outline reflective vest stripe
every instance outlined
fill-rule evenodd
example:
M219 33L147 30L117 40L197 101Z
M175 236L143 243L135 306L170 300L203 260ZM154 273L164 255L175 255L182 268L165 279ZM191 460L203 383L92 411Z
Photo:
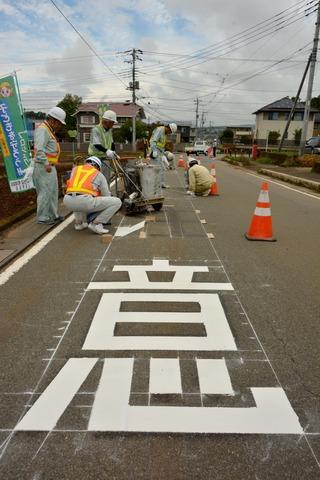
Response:
M99 196L101 193L94 189L93 185L93 181L97 174L97 170L94 167L87 165L75 167L73 171L70 179L67 183L67 193L71 193L73 192L78 193L89 194L93 196Z
M57 151L52 153L44 152L47 158L49 163L54 165L58 163L60 155L61 150L60 145L57 140L55 136L51 130L47 125L46 123L42 123L36 128L46 128L50 136L54 139L56 143L56 147ZM36 146L34 149L34 153L36 156L37 152Z

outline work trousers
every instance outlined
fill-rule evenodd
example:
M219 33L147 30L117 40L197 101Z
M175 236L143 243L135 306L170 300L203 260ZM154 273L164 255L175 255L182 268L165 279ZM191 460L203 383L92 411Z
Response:
M160 171L159 176L160 174L160 179L161 185L165 184L165 169L164 165L162 161L162 157L164 154L165 153L160 150L157 150L158 154L158 155L155 159L151 157L149 163L151 165L156 165L160 167Z
M119 198L110 196L96 197L86 194L66 194L64 197L63 203L69 210L73 211L75 217L76 223L87 222L87 215L91 213L98 213L95 219L96 222L104 224L108 223L116 212L120 209L122 204Z
M51 172L47 172L43 163L35 162L33 177L33 181L37 195L37 221L45 222L50 221L54 221L58 216L58 181L56 168L53 165Z

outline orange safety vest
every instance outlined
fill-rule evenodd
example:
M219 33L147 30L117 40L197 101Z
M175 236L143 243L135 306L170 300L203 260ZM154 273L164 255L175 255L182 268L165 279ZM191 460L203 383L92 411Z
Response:
M54 133L50 127L45 121L36 128L45 128L48 130L49 134L56 142L56 152L52 153L45 152L45 154L50 164L53 165L57 164L59 160L61 149L56 137ZM36 146L34 149L34 153L36 156L37 151Z
M78 166L73 169L70 179L67 182L67 188L66 193L74 193L89 194L96 197L101 195L100 191L95 190L92 183L98 172L97 169L90 165L81 165L83 166Z

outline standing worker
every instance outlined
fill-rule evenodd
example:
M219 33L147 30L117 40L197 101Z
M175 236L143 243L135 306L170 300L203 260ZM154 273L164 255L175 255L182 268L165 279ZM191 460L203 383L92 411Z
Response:
M116 114L113 110L106 110L103 114L100 123L92 128L90 138L90 143L88 149L88 155L98 157L102 162L102 172L105 176L109 185L110 184L111 170L111 160L116 159L115 149L112 132L112 129L115 124L118 124Z
M212 151L213 157L216 157L217 144L217 140L216 137L213 141L212 146Z
M165 126L159 126L154 129L151 136L150 141L150 164L152 164L160 166L161 184L162 188L168 188L168 185L165 184L165 179L164 174L166 161L162 159L165 155L165 148L167 140L166 135L171 134L175 134L177 131L177 127L176 123L171 123Z
M188 194L200 196L207 196L210 194L211 186L214 182L214 178L210 174L206 167L199 165L198 159L190 158L188 163L189 167L188 173L189 189Z
M33 180L37 195L37 223L51 225L63 220L58 213L58 192L59 194L57 172L55 166L58 162L60 154L60 146L55 134L65 125L66 114L64 110L59 107L55 106L48 113L47 119L36 128L34 139L34 159Z
M102 225L109 222L114 214L121 208L121 200L116 197L112 197L105 177L101 172L102 163L100 159L94 156L90 156L86 161L85 165L80 165L73 168L70 179L68 180L66 194L63 201L66 207L70 210L74 212L75 222L74 229L79 231L88 228L95 233L100 234L109 233ZM87 216L93 213L98 213L88 225L87 220Z

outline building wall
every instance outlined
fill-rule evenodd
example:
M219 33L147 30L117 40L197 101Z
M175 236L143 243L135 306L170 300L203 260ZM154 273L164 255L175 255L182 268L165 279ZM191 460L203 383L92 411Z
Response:
M264 112L260 112L260 113L256 115L256 130L255 134L257 140L266 140L269 131L278 131L282 135L284 131L286 124L286 119L274 120L268 120L264 118ZM290 125L287 140L294 140L294 131L297 129L301 129L303 125L303 121L297 121L293 120ZM307 139L313 136L314 124L314 113L310 117L311 119L308 124Z

